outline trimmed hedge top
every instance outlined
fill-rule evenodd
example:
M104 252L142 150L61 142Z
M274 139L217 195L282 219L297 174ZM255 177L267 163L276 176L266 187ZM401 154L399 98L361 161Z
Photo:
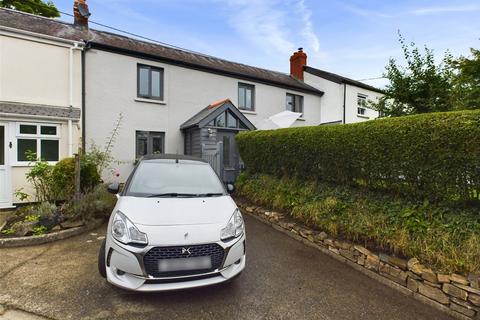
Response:
M480 110L424 114L404 117L380 119L361 123L331 126L300 127L276 130L247 132L238 134L236 138L240 153L248 171L255 173L263 173L345 184L353 184L391 191L407 196L433 200L480 200Z

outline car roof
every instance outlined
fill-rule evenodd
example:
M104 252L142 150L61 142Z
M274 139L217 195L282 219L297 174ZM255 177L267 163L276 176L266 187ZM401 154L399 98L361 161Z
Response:
M207 161L201 158L196 157L192 156L176 154L153 154L151 155L147 155L143 156L140 160L141 161L170 160L179 160L177 161L183 160L200 162L204 163L208 163Z

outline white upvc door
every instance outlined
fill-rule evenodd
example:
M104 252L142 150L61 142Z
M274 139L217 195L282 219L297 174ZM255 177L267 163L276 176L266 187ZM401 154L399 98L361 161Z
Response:
M5 123L0 123L0 208L9 207L12 205L11 200L11 195L10 172L9 160L8 143L8 138L9 134L8 125Z

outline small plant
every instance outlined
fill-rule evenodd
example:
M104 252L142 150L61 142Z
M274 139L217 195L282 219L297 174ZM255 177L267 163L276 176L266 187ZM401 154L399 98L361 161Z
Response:
M42 225L41 226L37 226L33 227L33 234L36 235L42 235L46 233L47 231L47 227L46 227Z
M12 228L9 228L5 229L1 231L3 233L1 234L7 235L11 235L15 233L16 231Z
M16 190L15 189L14 195L21 203L29 198L29 195L23 191L24 189L25 188L20 188Z
M28 215L24 218L24 222L37 222L39 220L40 216L41 215L35 214L31 214L33 215Z

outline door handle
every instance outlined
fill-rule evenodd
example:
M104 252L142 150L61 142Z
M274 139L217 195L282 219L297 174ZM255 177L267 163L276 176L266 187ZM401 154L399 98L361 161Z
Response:
M12 147L12 142L10 140L9 145L10 150Z

